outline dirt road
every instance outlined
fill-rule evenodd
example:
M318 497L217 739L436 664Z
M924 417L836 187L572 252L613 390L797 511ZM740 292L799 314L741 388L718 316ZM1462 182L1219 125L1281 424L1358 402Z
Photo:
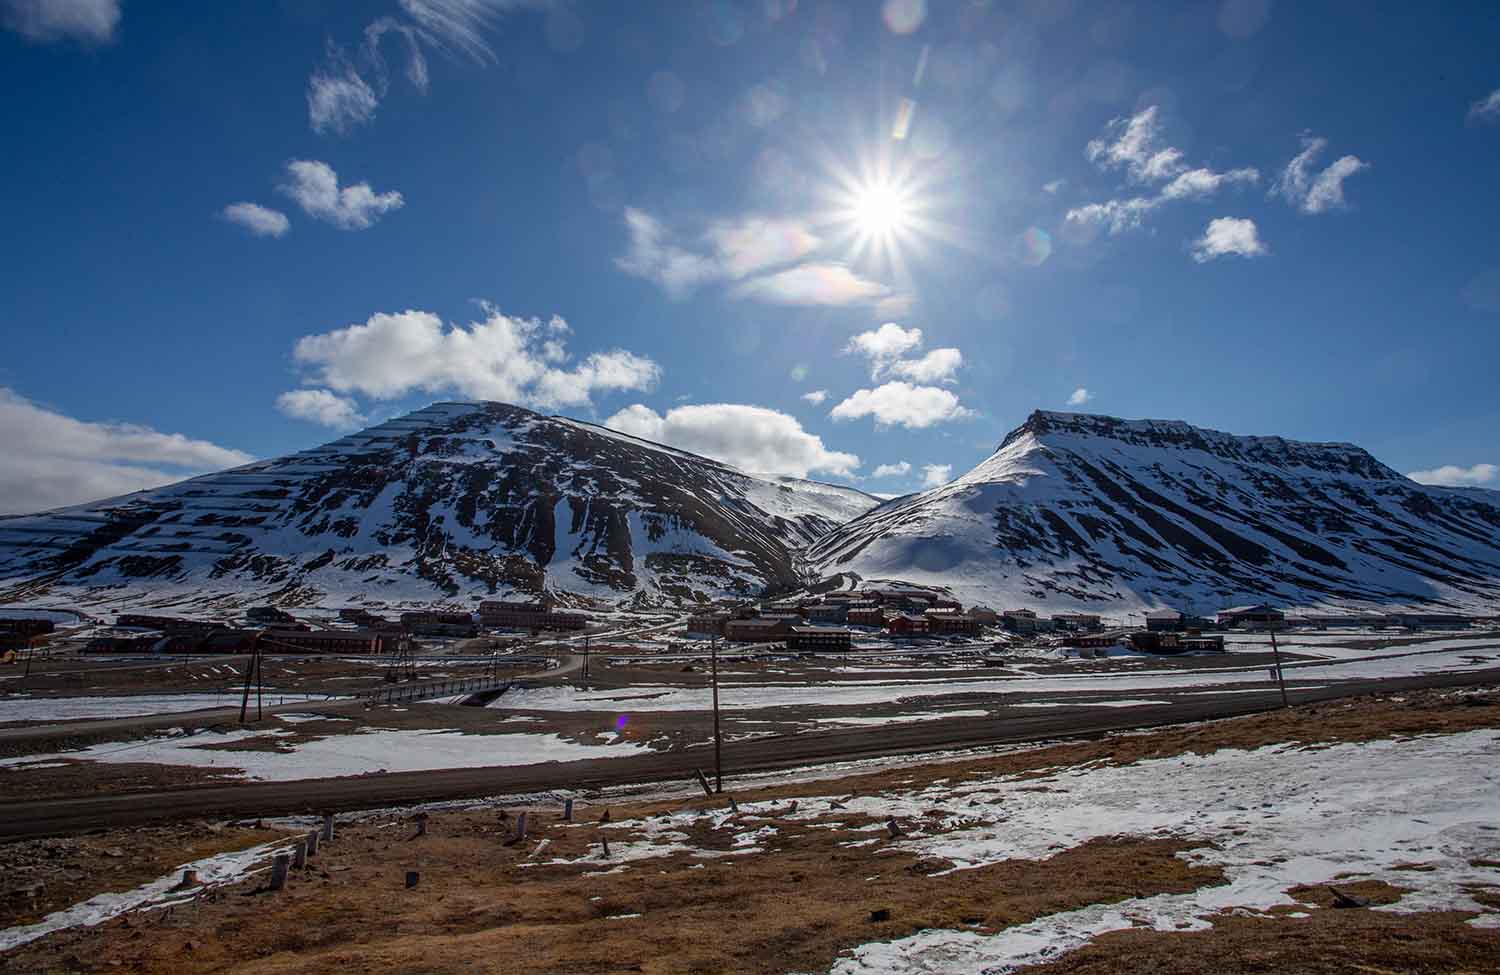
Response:
M382 774L345 778L207 786L157 792L0 804L0 839L73 833L101 826L125 826L197 818L246 818L332 810L337 811L560 789L581 790L691 778L696 767L709 772L713 759L711 748L690 748L628 757L533 765ZM1096 736L1108 732L1227 717L1271 710L1279 705L1279 694L1269 685L1264 690L1185 696L1166 703L1121 708L1055 707L1035 714L908 723L846 731L810 732L736 742L725 747L725 776L835 761L1059 738ZM1500 669L1410 678L1344 682L1333 686L1294 689L1293 704L1375 693L1391 693L1420 688L1473 686L1500 682Z

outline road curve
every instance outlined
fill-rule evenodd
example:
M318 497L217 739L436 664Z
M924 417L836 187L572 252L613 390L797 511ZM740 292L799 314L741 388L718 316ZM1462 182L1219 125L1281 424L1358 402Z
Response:
M380 774L344 778L202 786L173 790L0 804L0 841L197 818L242 818L359 809L562 789L578 790L687 779L713 762L710 748L693 748L626 757L531 765ZM1264 712L1279 707L1279 692L1269 686L1261 691L1198 695L1165 703L1122 708L1060 707L1000 718L963 718L889 725L873 728L803 733L736 742L725 749L726 775L775 770L827 762L1040 740L1098 736L1105 733ZM1292 703L1305 703L1373 693L1500 683L1500 668L1483 671L1349 682L1292 690Z

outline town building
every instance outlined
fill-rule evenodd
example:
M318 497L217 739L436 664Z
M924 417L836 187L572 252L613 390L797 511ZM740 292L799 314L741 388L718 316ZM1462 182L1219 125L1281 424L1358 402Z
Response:
M894 636L909 637L925 637L931 634L931 624L926 616L902 613L888 618L886 626L889 633Z
M31 618L0 618L0 634L4 634L23 637L32 637L43 636L51 633L56 629L53 621L47 619Z
M1088 632L1102 628L1102 621L1100 616L1092 614L1078 613L1059 613L1050 617L1055 629L1072 632Z
M1083 649L1101 649L1129 643L1133 634L1129 629L1115 629L1090 632L1074 632L1062 638L1062 646Z
M812 606L807 609L807 619L810 623L819 624L843 624L847 621L848 603L841 601L834 601Z
M294 618L290 613L273 606L261 606L252 608L246 612L246 619L255 622L275 624L296 622Z
M480 620L486 627L504 629L550 630L582 630L588 626L587 617L581 614L557 611L551 598L545 596L534 602L496 601L482 601L478 609Z
M1261 629L1283 625L1285 616L1281 611L1263 603L1229 608L1218 612L1216 619L1218 624L1223 627L1240 627L1248 629Z
M1130 644L1136 649L1144 652L1164 654L1175 654L1189 652L1223 652L1224 640L1222 634L1205 635L1168 631L1153 631L1147 630L1130 633Z
M1019 634L1030 634L1052 630L1051 621L1040 619L1034 611L1023 609L1017 610L1006 610L1001 615L1001 624L1006 631Z
M119 614L116 619L116 625L120 627L159 630L165 632L196 631L208 631L221 627L219 623L143 614Z
M1180 631L1183 627L1183 614L1175 609L1164 608L1150 611L1145 614L1145 621L1147 630L1155 632L1173 632Z
M970 615L958 612L939 610L929 610L924 615L928 621L930 633L937 636L978 636L981 628L980 623Z
M992 608L980 605L972 607L968 610L968 615L979 621L983 625L998 625L1000 621L1000 614Z
M264 652L296 652L370 654L386 654L402 652L410 648L410 638L403 634L370 630L299 630L269 629L259 633L258 648Z
M716 636L723 636L724 628L730 618L729 613L713 611L696 613L689 617L686 627L686 633Z
M770 619L759 618L748 620L731 620L726 623L724 633L725 639L732 642L760 643L765 642L777 642L785 639L792 626L785 618Z
M850 650L852 645L852 635L848 629L841 627L815 626L792 626L786 636L786 647L790 650L805 652L837 652Z
M851 606L847 612L845 621L847 625L861 626L881 628L885 626L886 616L885 611L878 606L867 605L858 608Z

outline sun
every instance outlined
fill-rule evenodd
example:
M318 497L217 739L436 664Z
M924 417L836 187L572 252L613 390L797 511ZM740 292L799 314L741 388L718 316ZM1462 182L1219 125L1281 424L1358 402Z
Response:
M891 183L876 181L856 188L852 198L851 215L854 223L862 235L875 238L889 238L908 230L912 216L911 201L901 187Z

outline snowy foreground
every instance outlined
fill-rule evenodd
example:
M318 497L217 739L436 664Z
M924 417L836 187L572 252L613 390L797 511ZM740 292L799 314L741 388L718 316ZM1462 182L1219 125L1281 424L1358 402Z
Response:
M1447 910L1482 912L1470 924L1500 927L1500 916L1472 900L1463 885L1494 883L1493 871L1469 865L1471 860L1500 858L1500 776L1500 732L1485 730L1452 735L1308 748L1280 746L1142 761L1126 767L1067 767L1041 779L981 779L902 794L848 800L849 811L910 818L936 805L951 812L948 821L973 820L957 831L911 837L900 844L918 853L950 860L958 871L1015 858L1040 859L1100 836L1127 835L1195 840L1213 844L1184 855L1194 863L1222 867L1229 883L1179 895L1160 895L1051 915L992 935L933 929L899 940L862 946L832 967L834 973L1000 973L1053 959L1107 932L1144 925L1162 931L1202 930L1219 911L1257 911L1294 903L1287 889L1342 878L1383 880L1412 891L1396 903L1379 909L1400 912ZM1403 862L1431 865L1431 871L1392 871ZM1057 791L1029 791L1040 785Z

